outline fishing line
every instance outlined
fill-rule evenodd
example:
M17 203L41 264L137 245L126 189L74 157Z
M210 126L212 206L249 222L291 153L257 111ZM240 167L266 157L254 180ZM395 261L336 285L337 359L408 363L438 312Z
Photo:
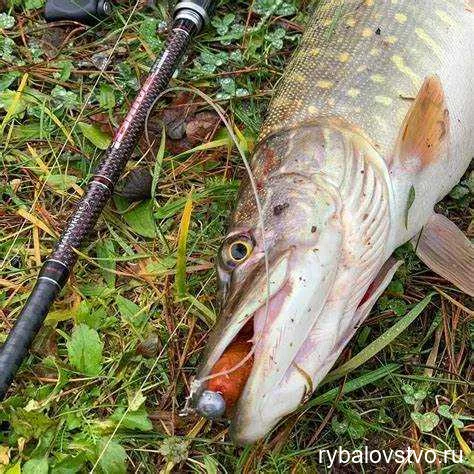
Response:
M155 99L147 113L145 121L145 136L149 144L148 127L147 127L150 114L159 100L166 94L170 92L188 92L197 95L216 111L227 130L241 157L251 184L253 194L256 202L258 218L263 248L265 269L266 296L265 300L264 327L266 324L269 312L270 289L269 266L268 252L265 241L265 233L263 211L259 197L256 182L251 167L239 142L226 116L225 112L220 105L212 101L210 97L198 89L187 87L183 87L175 86L164 91ZM206 376L200 379L195 379L192 383L190 397L199 390L203 383L214 378L230 374L244 365L254 354L256 345L263 338L263 330L256 340L252 342L252 347L248 354L239 362L227 370Z
M178 91L187 92L198 95L210 106L215 110L226 127L232 140L236 146L243 161L250 181L257 206L257 210L260 227L264 255L266 284L265 317L266 324L269 309L270 289L268 254L264 237L264 227L263 212L258 193L254 177L249 163L232 129L224 111L219 105L214 103L210 97L196 89L176 86L167 89L158 95L151 105L145 118L145 126L144 131L147 144L150 145L150 141L148 131L148 124L150 115L156 104L163 96L170 92ZM228 370L205 377L199 380L194 380L191 384L191 392L189 396L183 413L186 414L187 406L194 391L198 390L202 385L206 381L219 376L226 375L236 370L248 361L254 354L256 342L254 343L251 350L244 359ZM141 385L139 391L141 391L154 371L166 348L178 329L184 321L188 314L189 308L178 323L152 365ZM116 434L130 410L130 405L128 405L119 421L92 468L91 472L94 472L110 443ZM263 334L261 334L257 342L259 342ZM163 128L162 133L166 133ZM203 288L200 293L205 289Z

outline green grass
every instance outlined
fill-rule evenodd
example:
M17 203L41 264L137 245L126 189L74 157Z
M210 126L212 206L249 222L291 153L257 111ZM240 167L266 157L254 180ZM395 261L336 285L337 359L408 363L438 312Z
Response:
M213 263L244 168L236 149L225 145L229 140L224 128L191 154L183 151L200 145L160 140L160 114L172 97L160 103L149 122L150 147L145 137L126 170L147 166L153 177L153 198L135 204L115 195L78 260L74 275L58 300L4 403L0 405L0 473L133 472L326 472L330 469L317 463L320 449L390 448L395 449L466 449L473 422L469 414L469 354L472 343L472 313L466 309L467 299L445 281L429 272L407 246L397 251L405 263L341 358L340 366L381 336L377 344L334 374L299 411L286 419L263 441L252 447L236 448L228 440L225 423L210 424L196 416L180 417L195 369L218 310ZM154 10L132 1L117 2L112 18L89 30L72 24L48 29L41 16L42 0L0 0L6 14L0 18L0 127L2 131L0 185L0 343L4 340L27 297L42 261L47 256L116 127L120 122L154 58L162 49L168 15L167 1L158 2ZM198 88L223 107L249 150L255 142L272 91L299 38L308 9L308 1L286 1L269 10L274 1L260 0L252 2L221 0L215 20L192 47L173 85ZM442 210L471 235L469 206L471 180L465 179L441 205ZM373 472L373 465L338 468L332 472ZM190 116L210 108L199 97ZM447 466L441 472L467 472L469 467ZM419 466L405 465L400 472L421 472ZM421 314L418 303L434 292ZM413 320L399 336L395 330ZM99 71L110 54L111 62Z

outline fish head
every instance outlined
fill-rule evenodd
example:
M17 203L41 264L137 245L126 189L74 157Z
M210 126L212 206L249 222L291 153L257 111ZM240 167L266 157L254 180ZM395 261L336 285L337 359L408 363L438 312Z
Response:
M295 361L303 348L316 319L323 309L334 282L341 253L342 237L339 196L336 189L318 174L289 171L283 166L274 167L265 177L261 166L254 166L254 183L248 182L242 187L237 206L232 218L229 231L223 241L217 260L217 269L221 298L221 314L207 344L207 351L197 379L208 377L214 365L242 328L252 321L253 365L248 379L231 417L231 431L234 442L241 444L252 442L262 437L285 415L293 411L312 390L310 376L300 375L299 383L289 382L292 374L302 373ZM259 198L260 206L256 201L255 194Z

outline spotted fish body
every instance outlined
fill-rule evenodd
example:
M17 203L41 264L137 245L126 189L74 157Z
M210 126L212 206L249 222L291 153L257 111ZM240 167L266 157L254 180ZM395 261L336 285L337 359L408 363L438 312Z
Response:
M270 106L268 117L262 129L261 140L283 129L313 121L322 117L337 117L365 134L383 157L390 157L399 131L412 102L427 77L437 73L448 93L452 93L450 108L463 118L465 132L474 113L459 90L468 90L473 64L472 17L464 0L353 0L321 1L305 32L299 49L291 61Z
M389 282L399 265L389 258L395 248L417 235L423 227L434 230L418 242L422 259L467 292L474 292L473 271L474 253L469 242L453 224L433 216L433 206L459 181L474 154L474 9L471 0L320 0L297 50L282 78L272 101L251 164L255 182L244 184L220 255L219 278L225 295L222 314L210 341L199 379L203 381L242 327L253 317L253 366L232 420L231 430L237 443L251 442L262 437L283 416L294 410L320 383ZM229 247L239 238L254 242L253 253L237 265L224 264ZM269 281L265 275L264 250L268 255ZM256 204L255 189L261 205L261 217ZM450 246L443 245L443 239L452 241Z

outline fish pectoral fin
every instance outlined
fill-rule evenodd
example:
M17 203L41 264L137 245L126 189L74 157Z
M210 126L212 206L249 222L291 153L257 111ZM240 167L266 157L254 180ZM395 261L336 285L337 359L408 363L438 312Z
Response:
M412 243L419 258L433 271L455 285L470 296L474 296L474 246L457 226L443 215L437 214L433 214L428 221L420 233L412 239Z
M398 139L395 154L396 159L406 167L413 168L418 171L446 154L450 125L449 114L445 101L445 96L441 82L437 76L431 76L426 78L415 100L405 118Z

